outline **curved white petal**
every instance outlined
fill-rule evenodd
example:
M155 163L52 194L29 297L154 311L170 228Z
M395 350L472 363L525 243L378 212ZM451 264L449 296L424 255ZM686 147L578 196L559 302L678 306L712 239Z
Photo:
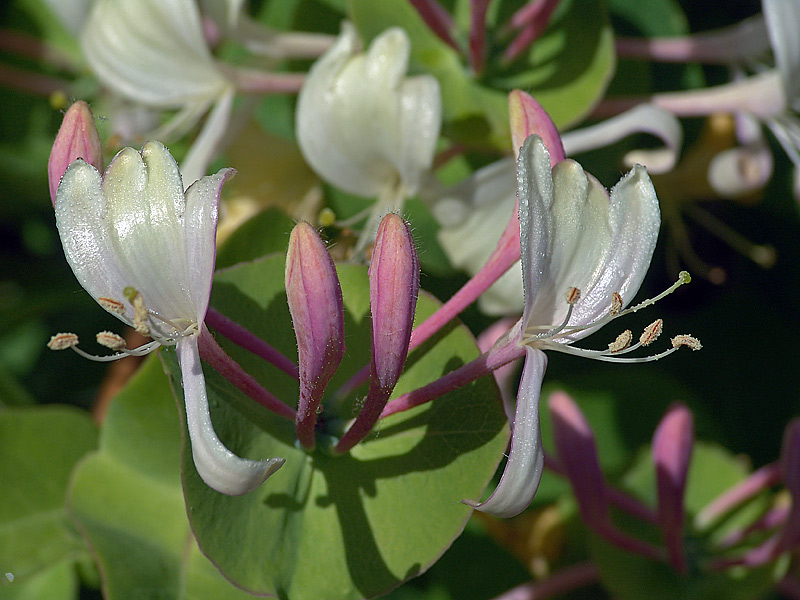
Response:
M789 98L796 99L800 96L800 38L797 34L798 24L800 24L800 3L795 0L763 0L762 7L775 60Z
M748 195L763 187L772 175L773 167L773 155L766 143L751 146L742 146L729 149L714 156L709 164L707 175L708 182L712 188L720 197L732 199Z
M544 457L539 420L539 401L542 382L547 364L547 357L542 351L531 347L526 347L526 358L518 393L510 451L505 469L497 488L485 502L479 503L469 500L463 501L476 509L504 518L512 517L522 512L531 502L538 488L543 470Z
M558 164L548 173L549 159L540 140L527 141L520 156L519 187L523 277L525 285L525 328L556 326L565 318L568 307L564 297L568 288L575 287L581 291L581 299L574 307L570 325L589 325L607 312L613 292L618 292L626 303L631 301L643 279L655 246L661 217L655 192L644 168L637 166L615 186L610 197L603 187L574 161L566 160ZM589 334L591 329L569 336L559 336L565 340L574 340Z
M203 322L208 307L215 263L216 249L216 230L218 218L218 207L222 184L236 172L230 168L219 171L216 175L204 177L190 186L185 193L186 205L183 217L185 253L187 265L188 285L197 314L197 323Z
M205 175L209 164L218 153L227 132L235 95L235 90L232 86L222 94L206 119L199 134L192 144L181 166L181 172L184 181L190 183L198 180Z
M440 126L441 110L438 82L431 76L406 77L410 45L407 34L399 28L389 29L374 40L366 53L358 53L360 42L353 26L345 21L337 43L313 65L298 98L296 128L299 145L311 167L325 180L350 193L365 196L376 196L387 189L400 185L407 196L415 193L422 173L430 167Z
M198 473L206 484L217 491L229 495L241 495L252 491L283 465L286 459L278 458L258 461L240 458L227 449L219 439L214 430L210 414L204 378L200 361L196 336L180 339L177 345L177 352L182 375L187 421L194 463Z
M217 96L228 83L216 67L205 40L197 4L191 0L98 0L92 8L81 35L83 53L92 69L103 84L120 94L136 101L156 107L169 108L192 103L201 99Z
M48 7L56 16L63 26L72 34L77 36L81 30L87 17L91 4L91 0L43 0Z
M682 128L677 118L671 113L663 109L650 105L640 105L630 110L592 126L565 133L562 138L566 154L571 155L609 145L635 133L649 133L661 139L666 147L650 150L639 150L628 153L624 159L626 165L643 164L652 172L659 173L671 170L676 162L682 142Z
M131 277L117 257L109 222L106 217L107 205L103 192L101 174L92 166L80 159L70 165L65 173L57 190L55 205L56 222L66 258L80 284L94 298L105 297L123 302L122 290L130 283ZM110 312L128 324L132 324L133 314L130 306L125 305L124 313Z

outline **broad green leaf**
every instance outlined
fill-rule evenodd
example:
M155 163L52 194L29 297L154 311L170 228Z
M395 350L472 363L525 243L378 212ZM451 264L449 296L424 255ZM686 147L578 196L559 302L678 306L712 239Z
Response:
M226 581L198 549L187 520L180 482L180 453L181 425L169 382L157 357L150 357L112 403L101 431L100 449L86 458L76 470L70 497L70 510L81 526L96 556L103 578L105 597L109 600L126 600L130 598L237 600L250 597Z
M690 565L688 575L678 574L670 565L623 551L597 536L592 537L590 547L594 561L599 567L602 581L612 594L622 600L666 600L676 598L691 600L713 600L720 598L735 600L745 600L762 597L785 573L789 562L788 555L755 569L737 567L716 571L708 569L708 559L714 556L714 543L725 533L754 521L766 507L765 498L757 498L727 520L724 527L709 531L694 531L689 524L686 539ZM710 444L695 443L687 484L686 505L688 520L718 495L745 477L747 472L743 465L724 449ZM649 451L642 451L636 464L624 480L625 488L655 506L655 480ZM660 543L659 534L653 527L626 521L623 525L630 534L647 539L656 544ZM745 547L737 549L737 554L747 551Z
M184 487L192 526L203 549L229 578L245 589L300 600L371 598L426 570L460 534L471 511L459 500L480 497L504 452L508 433L493 381L488 377L418 408L390 417L379 423L378 431L346 456L333 457L322 449L308 454L295 448L293 424L264 411L211 371L206 374L217 434L232 450L249 458L284 457L287 463L259 489L243 497L227 497L208 488L196 474L188 450L184 454ZM212 301L216 308L262 337L290 357L296 358L296 346L283 285L284 257L274 256L220 271L216 277ZM330 394L369 360L368 290L366 268L342 264L338 270L343 292L348 353L329 388ZM454 325L411 355L395 394L411 391L477 356L475 341L463 326ZM224 344L230 354L272 392L289 404L296 404L298 383L232 345ZM355 398L349 398L336 408L327 397L324 419L352 417ZM417 319L431 313L439 304L421 293Z
M78 583L74 561L66 559L52 565L30 577L22 579L13 578L9 582L9 575L0 572L0 600L74 600L78 598Z
M276 252L285 252L288 245L289 234L294 225L294 221L287 216L285 212L275 208L270 208L259 213L238 227L224 242L220 247L217 254L216 264L218 269L231 266L237 263L252 260Z
M97 431L88 414L71 407L52 405L43 407L0 409L0 479L2 486L0 497L0 575L10 574L14 587L62 563L73 563L86 553L86 547L67 516L65 502L70 473L81 457L97 446ZM0 578L0 596L9 579L8 575Z

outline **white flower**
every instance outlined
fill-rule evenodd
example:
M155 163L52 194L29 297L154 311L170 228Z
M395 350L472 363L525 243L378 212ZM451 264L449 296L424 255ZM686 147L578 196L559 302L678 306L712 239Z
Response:
M296 129L299 145L310 166L326 181L352 194L380 199L374 215L400 209L403 199L417 192L422 174L430 168L441 124L441 103L438 82L434 77L426 75L407 77L410 43L407 34L400 28L389 29L376 38L365 52L360 51L360 41L353 25L344 21L341 34L334 46L313 65L299 95L296 118Z
M120 151L102 176L94 167L80 159L68 167L58 188L55 204L56 219L65 254L79 282L100 305L122 321L154 339L136 350L126 350L123 338L103 331L97 341L120 352L105 359L144 354L161 346L175 345L182 374L187 420L193 456L198 473L210 487L227 494L236 495L250 492L283 464L283 458L258 461L241 459L228 450L216 436L210 417L204 378L197 345L208 306L215 259L215 236L220 188L232 170L227 169L193 183L185 192L178 166L166 148L158 142L147 142L140 153L128 147ZM50 346L56 349L71 347L85 355L77 346L77 335L60 333L51 340Z

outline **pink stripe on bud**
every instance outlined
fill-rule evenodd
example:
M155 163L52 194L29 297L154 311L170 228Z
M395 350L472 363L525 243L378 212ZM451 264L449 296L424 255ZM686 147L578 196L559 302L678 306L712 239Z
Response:
M65 115L54 142L48 162L48 172L51 200L54 206L58 186L63 175L71 163L80 158L93 166L102 173L103 169L102 146L95 123L94 117L88 105L83 101L77 101L70 106Z
M572 486L583 520L588 527L601 531L605 530L608 519L608 507L605 489L605 481L598 459L594 436L589 424L573 399L563 392L556 392L549 397L549 405L553 427L554 440L560 462Z
M515 158L519 157L519 150L528 137L535 134L540 136L549 152L552 166L565 159L565 153L558 130L547 112L532 96L521 90L514 90L509 93L508 101L512 142Z
M419 286L419 263L410 226L398 215L390 212L382 221L378 229L369 271L372 329L370 379L369 391L358 417L339 442L335 451L345 453L363 439L370 432L380 416L404 368L412 330Z
M652 448L652 455L655 467L658 495L658 519L671 564L676 571L686 573L688 568L683 542L683 532L685 515L684 506L684 496L688 472L694 441L694 427L692 414L687 407L679 403L675 403L670 407L654 433Z
M315 428L317 420L317 410L328 382L335 373L345 352L343 303L340 285L333 261L317 231L309 223L301 222L296 225L291 234L287 256L285 281L288 303L297 339L300 387L296 425L298 439L305 448L312 449L315 444Z

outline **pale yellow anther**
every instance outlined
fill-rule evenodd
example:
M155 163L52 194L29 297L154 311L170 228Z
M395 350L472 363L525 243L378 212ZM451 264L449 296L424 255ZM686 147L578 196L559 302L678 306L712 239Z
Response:
M77 334L67 332L65 333L60 333L53 335L47 344L47 347L52 350L62 350L70 348L77 345L79 341Z
M580 300L581 294L580 290L575 287L570 287L567 291L565 295L565 299L568 305L574 305Z
M143 297L139 292L134 290L132 293L126 295L130 300L134 310L134 316L133 323L135 330L145 336L150 336L149 320L149 316Z
M610 315L614 316L618 315L621 311L623 307L623 300L620 294L616 292L613 292L611 300L611 307L609 311Z
M608 348L611 353L617 353L622 351L629 347L631 343L632 339L632 332L629 330L624 330L616 339L616 340L608 345Z
M336 222L336 213L331 209L327 207L321 209L318 215L317 219L319 227L329 227L333 226Z
M124 349L126 346L126 340L119 335L109 331L101 331L96 336L97 343L112 350L116 351Z
M686 334L682 334L674 337L671 340L672 347L677 349L682 346L685 346L695 351L701 349L702 345L700 341L696 338L690 335Z
M680 271L679 276L679 282L682 284L687 284L691 282L691 275L686 271Z
M111 312L122 314L125 312L125 307L123 303L108 297L98 297L97 302L105 309Z
M641 336L639 341L642 346L647 346L654 342L659 337L663 330L663 319L658 319L645 328Z

